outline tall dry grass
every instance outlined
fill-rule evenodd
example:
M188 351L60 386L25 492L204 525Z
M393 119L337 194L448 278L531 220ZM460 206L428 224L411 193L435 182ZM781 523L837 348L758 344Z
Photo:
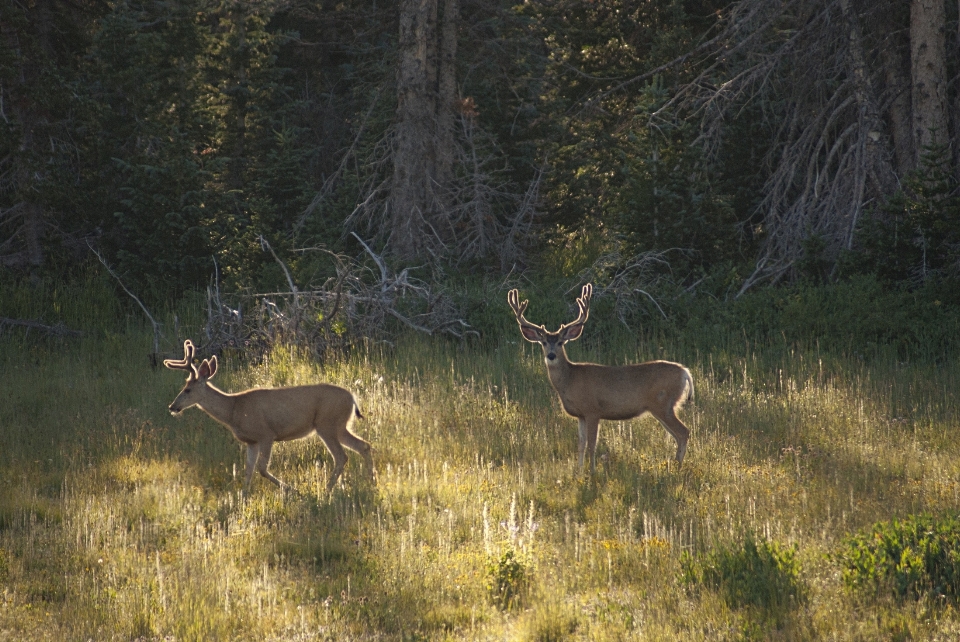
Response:
M330 459L318 438L283 444L274 451L274 472L304 493L288 497L257 478L249 501L240 499L241 448L225 430L196 409L172 418L165 409L183 383L176 372L149 369L150 335L132 326L64 342L7 331L0 340L0 571L0 638L75 640L522 639L526 640L957 639L960 619L951 604L861 596L844 589L832 553L844 536L882 519L919 512L943 513L960 508L960 449L956 441L958 369L953 365L912 365L882 358L869 362L780 346L723 344L706 354L671 345L609 344L586 356L573 345L571 357L617 362L667 356L691 367L697 396L680 414L694 434L682 469L671 463L673 441L650 417L601 425L597 474L591 478L576 468L576 421L561 414L537 352L512 337L485 349L413 338L392 347L373 347L320 366L281 350L256 365L223 358L218 383L225 389L329 381L355 390L366 418L355 429L374 444L380 484L371 486L354 455L332 496L321 494ZM777 606L775 613L730 604L708 586L693 590L679 580L683 552L698 556L747 536L797 547L803 597ZM508 609L490 593L499 579L517 589Z

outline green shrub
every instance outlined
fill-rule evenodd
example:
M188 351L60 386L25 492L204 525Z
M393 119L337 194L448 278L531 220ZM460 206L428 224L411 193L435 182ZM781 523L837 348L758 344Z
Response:
M928 515L912 515L904 519L875 523L867 533L847 537L836 557L842 566L843 580L850 589L870 590L879 593L888 591L901 598L919 598L926 595L957 597L960 586L960 521L955 514L939 518Z
M512 548L507 548L498 558L494 558L489 561L487 569L487 582L486 586L493 602L498 608L506 610L518 606L526 595L531 579L531 560L525 555L516 551Z
M735 608L750 606L771 609L788 603L791 598L800 600L803 593L796 545L789 547L772 540L756 540L752 535L746 537L742 544L721 545L700 558L685 552L682 556L680 582L688 586L702 585L719 591L730 607Z

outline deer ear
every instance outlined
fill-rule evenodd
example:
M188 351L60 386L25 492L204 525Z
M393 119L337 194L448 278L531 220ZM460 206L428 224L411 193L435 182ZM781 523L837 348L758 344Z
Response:
M562 341L573 341L577 339L581 336L584 325L582 323L578 323L566 327L560 332Z
M521 325L520 330L522 335L527 341L536 343L540 343L540 334L537 328Z
M198 372L198 377L208 379L212 378L216 373L218 364L216 354L210 358L203 361L200 366Z

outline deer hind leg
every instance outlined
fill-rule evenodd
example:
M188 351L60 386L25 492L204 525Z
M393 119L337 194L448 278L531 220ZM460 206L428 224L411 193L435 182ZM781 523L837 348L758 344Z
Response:
M361 455L364 459L366 470L372 481L376 484L376 473L372 457L372 448L371 444L353 434L349 429L345 429L340 436L340 443Z
M687 447L690 431L677 417L672 407L657 413L655 416L673 437L677 443L676 462L682 463Z
M347 460L347 456L343 448L335 436L326 436L318 431L318 434L334 459L334 468L329 477L326 489L328 493L332 490L343 471Z

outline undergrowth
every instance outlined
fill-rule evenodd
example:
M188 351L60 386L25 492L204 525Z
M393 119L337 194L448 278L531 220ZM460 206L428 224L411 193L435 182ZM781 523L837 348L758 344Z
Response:
M797 545L785 546L774 540L759 539L751 534L745 537L741 543L715 545L704 555L697 558L685 552L680 559L681 572L680 579L681 583L688 586L704 586L720 591L726 602L733 608L756 606L767 610L786 606L803 598L804 589L800 577L800 567L797 557Z
M654 419L602 422L595 476L577 469L577 421L564 415L550 387L539 350L523 341L503 300L504 330L465 344L407 335L395 344L367 344L319 364L286 347L243 363L225 354L218 377L223 390L324 381L348 387L358 396L365 418L354 423L358 434L373 443L379 482L370 484L353 454L335 491L323 493L330 458L316 437L275 446L273 472L301 491L288 495L257 479L247 500L239 492L244 450L226 431L198 410L171 418L166 407L183 384L181 375L148 365L153 334L123 302L85 310L85 299L40 285L41 306L22 293L2 290L0 314L63 322L85 331L80 338L57 338L6 326L0 336L0 553L0 637L15 639L449 640L518 639L530 640L957 639L960 624L950 572L960 499L960 447L956 441L960 371L946 351L908 354L881 346L872 354L731 328L688 329L622 332L610 309L598 304L582 339L569 347L571 358L614 364L666 357L690 367L698 394L680 413L693 432L683 467L671 463L672 439ZM171 350L203 333L203 317L158 312ZM563 323L560 303L546 307L536 322ZM904 597L891 593L890 568L904 575ZM490 296L490 323L499 302Z
M836 557L843 571L844 582L852 589L876 595L886 592L898 597L917 599L926 596L956 599L960 594L960 521L955 513L936 517L927 513L874 523L867 531L846 537Z

